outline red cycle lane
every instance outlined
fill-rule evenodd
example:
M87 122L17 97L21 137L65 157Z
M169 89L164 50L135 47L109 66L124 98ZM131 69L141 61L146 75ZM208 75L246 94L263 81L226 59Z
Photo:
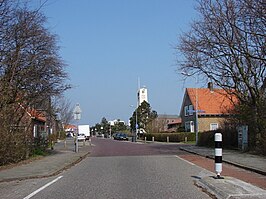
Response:
M261 188L266 189L266 176L253 172L245 170L229 164L225 163L223 163L223 170L221 174L221 176L228 176L236 178L246 182L252 184ZM185 154L183 155L179 155L179 157L184 159L192 163L205 169L215 173L214 166L214 160L197 155L191 154Z

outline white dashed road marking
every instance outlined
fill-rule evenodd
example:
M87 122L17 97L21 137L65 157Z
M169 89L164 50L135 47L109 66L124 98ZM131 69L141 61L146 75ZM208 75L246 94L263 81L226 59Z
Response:
M30 194L27 196L22 199L29 199L41 191L57 181L63 177L64 176L59 176L59 177L48 183L43 186Z

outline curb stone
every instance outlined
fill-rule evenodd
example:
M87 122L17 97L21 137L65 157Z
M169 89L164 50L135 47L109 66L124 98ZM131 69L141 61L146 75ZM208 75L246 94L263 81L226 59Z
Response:
M196 181L196 185L201 188L205 191L212 196L214 196L218 199L239 199L243 198L248 199L246 198L258 199L262 199L266 198L266 191L262 189L245 182L242 181L231 177L226 177L223 179L216 179L212 176L208 176Z

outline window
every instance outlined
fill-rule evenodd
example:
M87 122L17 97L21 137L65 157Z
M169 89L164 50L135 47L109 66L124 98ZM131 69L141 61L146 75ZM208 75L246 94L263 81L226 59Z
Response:
M188 132L194 132L194 122L192 121L187 121L189 122L185 122L185 131Z
M194 121L190 121L190 132L195 132L195 130L194 127L195 129L194 125Z
M38 135L37 136L38 131L38 127L39 126L35 125L33 127L33 136L35 139Z
M218 123L211 123L210 126L210 130L217 130L218 128Z
M193 115L193 105L189 105L189 112L188 110L189 114L189 115Z
M185 123L185 131L188 132L190 131L190 121L186 122Z
M184 108L184 112L185 116L188 116L188 106L185 106Z

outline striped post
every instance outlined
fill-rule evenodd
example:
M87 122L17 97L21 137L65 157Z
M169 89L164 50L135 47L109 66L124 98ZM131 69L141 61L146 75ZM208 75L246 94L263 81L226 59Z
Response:
M222 134L220 133L215 133L215 171L217 175L218 180L220 178L222 177L220 176L222 171Z

